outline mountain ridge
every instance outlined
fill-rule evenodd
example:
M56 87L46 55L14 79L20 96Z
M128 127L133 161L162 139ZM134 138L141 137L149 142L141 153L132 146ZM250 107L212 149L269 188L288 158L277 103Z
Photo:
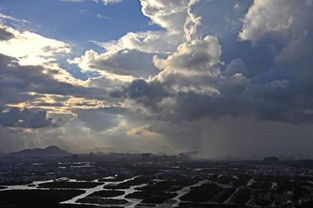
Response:
M56 146L49 146L45 148L23 149L22 151L15 152L11 154L12 156L25 157L63 157L72 155L72 154Z

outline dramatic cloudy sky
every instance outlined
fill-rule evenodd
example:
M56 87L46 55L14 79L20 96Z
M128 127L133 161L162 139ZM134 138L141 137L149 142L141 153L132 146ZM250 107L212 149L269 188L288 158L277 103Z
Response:
M293 155L310 154L313 146L313 0L131 0L1 0L0 8L0 152L9 152L26 148L56 145L73 152L103 151L176 153L184 151L199 151L199 156L209 158L223 158L227 156L254 158L270 155Z

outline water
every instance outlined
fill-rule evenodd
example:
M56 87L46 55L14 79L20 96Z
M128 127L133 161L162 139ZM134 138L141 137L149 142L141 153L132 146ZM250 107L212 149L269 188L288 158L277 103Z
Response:
M45 181L35 181L30 184L24 185L12 185L6 186L6 188L5 189L1 189L0 191L4 191L19 190L50 190L47 188L39 188L39 186L38 185L43 183L52 182L54 181L52 180L47 180Z
M93 193L98 191L109 190L104 188L105 185L117 185L121 183L127 182L136 178L140 176L136 176L134 177L120 181L109 182L105 182L105 183L100 185L93 188L85 189L81 189L83 190L87 191L86 192L69 200L60 203L63 204L82 204L77 202L77 201L84 198ZM136 186L132 186L128 189L120 189L126 192L125 193L125 194L120 196L114 197L109 197L107 198L114 199L125 199L125 196L135 191L135 188L142 186L143 185L140 185ZM140 201L126 199L131 202L129 206L126 207L135 207L131 205L133 204L136 204L140 202ZM101 205L91 204L89 205L95 205L101 207L105 207L105 205ZM86 203L83 204L87 205Z

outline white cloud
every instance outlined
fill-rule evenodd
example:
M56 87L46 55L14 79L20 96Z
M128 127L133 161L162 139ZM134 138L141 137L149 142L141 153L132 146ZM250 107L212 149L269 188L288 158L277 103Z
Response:
M111 4L118 3L124 0L101 0L103 1L105 5Z
M183 32L184 23L185 23L187 17L187 13L188 5L189 0L170 0L172 1L164 0L141 0L142 10L143 14L151 19L153 23L157 24L169 31L172 32Z
M240 39L245 40L257 41L265 35L271 32L279 32L290 28L294 21L295 11L299 4L301 4L305 1L300 2L296 0L274 0L276 1L268 0L255 0L253 4L250 8L244 19L244 24L240 33L239 36Z
M179 35L166 32L162 31L149 31L145 32L138 32L136 33L132 32L128 33L120 38L120 39L107 42L102 42L92 41L97 45L104 48L109 52L113 52L125 49L133 49L144 52L149 53L169 53L175 51L178 45L184 41L184 36Z
M184 26L186 38L190 40L204 37L207 35L212 35L216 36L220 38L224 36L229 36L233 33L235 33L241 25L240 19L243 16L249 0L243 0L239 1L233 0L212 0L208 1L196 0L190 0L188 7L188 16ZM240 5L240 7L237 6Z
M167 147L172 151L177 147L202 150L202 153L212 157L223 154L276 154L277 150L290 152L294 151L295 143L310 152L312 144L308 146L305 138L300 145L297 137L312 138L312 124L303 128L303 123L312 123L312 50L313 46L312 1L280 0L255 0L253 4L252 0L141 0L143 14L150 18L151 23L162 27L159 31L130 32L116 40L105 42L92 41L106 50L105 52L87 51L81 56L68 61L79 66L84 72L97 71L101 76L89 79L86 83L89 88L78 88L68 75L54 63L59 50L65 53L68 47L62 41L51 43L56 46L47 54L43 47L47 44L40 41L39 48L31 53L26 51L16 57L18 61L24 60L23 53L29 53L42 59L36 62L50 67L54 66L56 70L47 70L43 67L20 66L15 62L2 61L0 99L1 105L32 109L35 115L25 116L21 110L22 118L36 118L36 109L56 114L69 113L77 114L75 119L63 126L52 130L50 136L78 149L83 149L103 146L108 148L133 149L139 151L154 151L159 148L164 152ZM17 35L23 36L26 42L30 39L39 40L35 36L0 28L0 39L6 41L15 40ZM251 45L238 40L239 31L241 39L254 42L262 40L262 44ZM46 131L40 135L44 138L50 132ZM249 137L256 132L262 136ZM35 121L32 126L42 126ZM70 80L66 84L64 77ZM14 119L12 125L17 125ZM273 37L267 35L274 33ZM298 124L285 124L289 122ZM242 22L238 18L244 18ZM247 149L246 144L251 148Z
M162 0L141 0L143 14L150 18L153 24L158 24L166 30L163 31L130 32L118 39L113 41L105 42L91 41L99 46L104 48L106 52L101 54L91 50L86 51L85 55L68 61L72 64L76 64L85 71L98 71L108 78L109 77L121 78L120 75L132 76L134 78L147 78L156 74L157 70L154 65L152 57L156 54L161 57L165 57L175 51L177 47L185 41L184 29L184 25L187 15L188 0L181 1L177 0L169 2Z
M2 23L5 21L3 20L10 21L24 23L30 23L26 20L22 19L23 20L19 19L18 19L14 17L0 13L0 23Z
M311 57L312 39L311 41L312 27L310 12L311 1L281 0L274 1L264 0L247 1L225 0L172 0L141 0L143 14L153 23L163 28L159 31L131 32L116 40L102 43L93 41L107 51L102 53L89 50L82 56L69 61L87 71L92 70L101 72L103 76L90 81L91 85L117 90L116 98L133 112L132 116L137 116L141 119L149 119L149 124L124 125L112 130L130 136L145 134L152 127L153 119L161 120L165 124L155 132L165 132L164 137L175 140L177 144L193 147L199 142L190 141L190 137L198 137L208 141L209 150L216 150L215 155L224 147L234 146L233 135L222 137L229 129L223 120L219 122L216 135L209 137L211 132L201 135L201 131L206 131L208 125L213 125L212 130L217 129L215 119L226 116L230 123L246 119L244 123L248 125L250 120L258 124L260 119L278 122L312 122L310 101L312 69ZM113 76L130 76L130 84L119 81L115 86ZM240 39L254 42L265 39L259 46L251 45L238 40L238 33ZM155 76L151 69L151 62L159 70ZM237 136L244 135L251 144L255 142L254 138L250 140L246 134L242 132ZM179 132L171 127L176 123L181 127ZM278 36L272 39L263 38L273 33ZM293 63L285 65L287 60ZM220 141L219 137L228 139ZM144 79L133 80L140 77ZM246 129L239 125L242 130Z
M100 73L108 78L116 78L122 80L126 80L133 77L141 78L142 77L146 78L154 74L158 71L154 66L151 60L154 54L144 53L137 50L130 50L126 49L124 50L109 52L100 54L92 50L86 51L84 55L81 57L76 58L72 60L68 60L68 63L73 64L77 64L82 70L87 71L96 71Z
M67 43L60 41L48 38L32 32L28 31L19 31L12 28L4 25L0 25L1 28L4 28L14 36L11 39L0 41L0 53L9 56L16 58L21 65L40 65L45 64L52 63L56 61L56 56L61 54L70 53L71 51L70 47Z
M216 37L210 36L206 36L203 40L199 39L193 40L189 42L186 42L180 45L177 49L177 51L172 54L165 59L154 57L154 64L162 70L169 71L179 71L187 73L199 72L203 72L214 73L213 69L216 64L220 62L221 48Z

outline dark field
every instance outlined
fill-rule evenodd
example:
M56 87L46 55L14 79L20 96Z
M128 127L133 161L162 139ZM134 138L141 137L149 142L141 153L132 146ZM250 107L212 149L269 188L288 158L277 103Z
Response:
M125 192L124 191L120 191L110 190L112 191L108 190L104 190L106 191L99 191L95 192L88 196L89 197L114 197L119 196L125 194Z
M139 177L125 182L120 183L117 185L105 185L104 188L109 189L127 189L131 187L132 186L140 185L146 183L150 181L146 178L142 177Z
M55 190L26 190L28 191L20 190L16 190L12 191L0 191L0 207L3 208L53 208L58 207L59 202L61 202L72 198L80 194L84 193L84 191L78 190L61 190L63 191Z
M184 201L203 202L208 202L217 194L223 190L223 189L215 184L210 184L204 184L200 186L193 188L192 188L190 192L180 198L180 199Z
M86 198L78 200L79 203L86 203L102 205L120 205L127 204L128 202L127 200L121 199L106 199L98 197L86 197Z
M183 208L248 208L245 206L240 205L226 204L220 204L216 205L212 204L205 204L189 203L182 203L178 205L180 206L178 207Z
M265 164L259 161L223 162L166 160L153 162L124 161L113 163L101 161L93 162L85 168L79 168L75 169L71 162L66 162L68 169L58 169L58 163L50 161L38 168L32 169L32 163L25 163L22 168L31 170L27 173L23 172L17 176L13 176L8 173L0 180L1 184L17 184L22 181L43 181L19 186L0 186L0 208L31 208L49 208L53 207L62 208L127 207L143 208L150 207L170 207L243 208L312 208L313 194L313 168L301 166L301 162L296 166L292 163L283 163L272 165ZM73 180L81 177L84 181ZM35 189L33 190L20 190L22 189ZM88 194L80 195L87 191ZM48 180L55 182L44 182Z
M138 191L125 196L127 197L126 198L142 199L142 202L145 203L160 204L178 195L176 193L164 192L160 190L150 190L148 191Z
M44 183L39 185L40 188L49 188L53 189L68 188L77 188L75 189L84 188L92 188L102 184L103 183L87 182L73 182L64 181L60 182L54 182Z

